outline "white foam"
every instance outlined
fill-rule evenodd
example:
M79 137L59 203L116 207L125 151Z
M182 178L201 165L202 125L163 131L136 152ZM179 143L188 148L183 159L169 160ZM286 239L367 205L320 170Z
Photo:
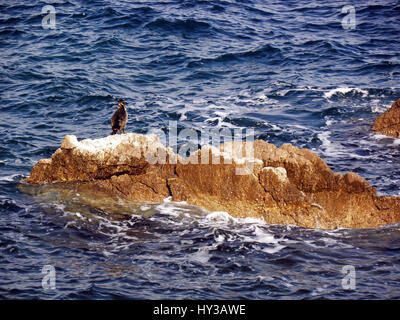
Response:
M399 146L400 144L400 139L392 137L377 133L374 133L373 136L374 139L379 141L382 140L392 141L391 145L394 146Z
M255 241L260 243L275 244L279 242L279 240L277 239L271 234L263 230L262 230L257 226L255 226L254 235L256 236L252 239Z
M172 196L169 197L163 199L164 204L165 203L170 203L172 200Z
M271 254L277 253L286 247L285 245L281 244L281 242L285 242L288 240L281 238L283 239L278 239L272 234L263 229L256 225L252 227L253 231L253 235L249 236L239 235L243 242L250 243L257 243L265 245L266 244L271 246L260 248L258 249L262 251Z
M262 251L270 254L274 254L280 251L286 247L287 246L281 245L279 245L279 244L274 247L270 248L263 248Z
M83 219L85 218L78 212L75 213L75 214L78 218Z
M106 250L103 250L102 252L105 257L108 257L113 255L113 253Z
M75 225L75 221L70 221L66 223L64 227L64 229L66 229L70 226Z
M271 125L271 127L273 130L280 131L281 129L279 126L271 123L267 123L270 125Z
M326 152L331 153L329 154L334 154L334 148L332 148L332 144L330 140L329 139L330 133L329 131L325 131L321 133L320 133L317 135L319 140L321 140L322 144L322 146Z
M372 136L377 140L388 139L391 138L387 136L379 133L376 133Z
M214 212L210 212L205 218L206 221L210 221L227 222L237 222L237 218L235 218L230 215L226 212L220 211L216 211Z
M207 263L209 260L210 256L209 251L212 247L206 246L208 247L202 247L198 249L198 251L190 255L189 260L199 262L203 264Z
M334 119L330 117L327 116L323 119L325 119L326 126L328 126L328 127L332 126L332 125L337 123L337 120Z
M298 124L287 124L288 127L293 127L299 129L305 130L309 130L309 128L305 126Z
M367 156L363 156L358 154L352 153L347 149L340 143L331 142L329 139L331 132L329 131L325 131L317 135L318 139L322 142L321 146L324 154L328 156L335 157L352 157L356 159L365 159L369 157Z
M375 99L370 102L371 108L371 112L380 114L381 113L385 112L391 105L385 106L386 105L382 105L381 100L377 99Z
M284 97L282 96L284 96L292 90L286 89L282 90L281 90L276 93L276 95Z
M329 99L333 96L338 94L342 94L343 95L351 92L360 93L365 97L368 95L368 92L369 91L358 88L342 87L334 89L324 93L324 97L328 99Z
M323 241L329 246L337 245L338 243L338 241L334 239L325 237L320 239Z
M257 218L247 217L245 218L240 218L240 220L239 221L245 224L257 224L266 225L266 223L264 219L262 218Z
M245 226L247 225L249 226L262 225L266 226L268 224L262 219L249 217L243 218L236 218L232 216L228 213L223 211L219 211L209 212L205 210L204 210L206 214L202 222L213 223L213 225L219 225L215 223L221 223L226 225L227 224L230 226L234 224L239 225Z
M225 236L221 234L219 235L216 237L215 236L215 241L220 243L224 242L226 238L225 237Z
M0 177L0 181L7 181L11 182L15 181L15 177L20 176L19 174L15 174L11 175Z
M304 240L305 243L310 246L314 248L324 248L328 247L343 248L354 248L352 245L348 244L342 242L343 236L342 234L335 234L331 231L327 230L313 230L318 232L322 232L328 236L336 238L336 239L326 237L322 237L317 240ZM336 232L340 231L345 229L335 229Z

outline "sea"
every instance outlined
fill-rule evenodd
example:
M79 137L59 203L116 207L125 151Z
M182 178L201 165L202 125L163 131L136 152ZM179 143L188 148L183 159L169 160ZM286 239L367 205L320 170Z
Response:
M167 130L171 122L190 130L254 130L254 137L279 146L286 143L315 152L337 173L356 172L376 188L379 195L400 196L400 140L373 133L373 121L400 97L400 5L398 1L232 0L163 0L159 1L85 0L13 1L0 1L0 299L193 299L197 300L342 299L400 299L400 223L369 229L307 229L292 225L271 225L253 218L234 218L226 212L210 212L183 202L177 203L168 198L161 203L130 203L120 198L80 189L79 185L55 185L31 186L21 183L39 159L51 157L67 134L76 135L79 140L107 137L111 132L110 120L118 99L126 100L129 116L126 131L145 134L158 130Z

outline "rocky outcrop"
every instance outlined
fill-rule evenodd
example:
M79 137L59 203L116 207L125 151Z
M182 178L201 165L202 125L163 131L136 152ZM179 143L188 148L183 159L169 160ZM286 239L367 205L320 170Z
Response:
M211 211L225 211L236 217L253 217L260 218L271 224L292 224L305 227L329 229L340 228L367 228L400 221L400 198L377 197L375 189L362 178L354 173L339 174L334 172L313 152L286 144L279 148L261 140L253 142L232 142L223 144L218 147L204 146L185 160L162 144L156 135L127 134L115 135L100 139L78 141L75 136L66 136L61 146L53 155L51 159L40 160L33 168L29 177L24 181L31 183L80 182L100 189L110 194L122 196L131 200L159 202L168 197L175 201L182 201L199 206Z
M396 100L390 108L383 114L378 117L375 121L373 127L373 131L378 132L391 137L400 138L400 99Z

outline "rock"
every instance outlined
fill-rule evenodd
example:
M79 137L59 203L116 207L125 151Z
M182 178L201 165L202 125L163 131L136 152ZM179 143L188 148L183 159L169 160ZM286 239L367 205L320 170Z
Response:
M394 102L390 108L383 114L378 117L375 121L373 127L373 131L378 132L391 137L400 138L400 98Z
M392 197L377 197L375 189L368 184L366 180L354 173L339 174L332 171L321 158L309 150L297 148L287 143L279 148L260 139L254 142L233 142L222 144L218 148L206 146L191 154L189 158L183 159L161 143L157 136L129 133L121 135L113 135L102 139L78 141L75 136L66 136L60 148L53 155L51 159L40 160L33 168L30 175L25 181L31 184L65 182L79 182L85 184L86 188L99 188L105 192L132 200L159 202L168 197L175 201L182 201L199 206L211 211L225 211L236 217L253 217L260 218L271 224L291 224L304 227L329 229L340 228L367 228L400 221L400 198Z

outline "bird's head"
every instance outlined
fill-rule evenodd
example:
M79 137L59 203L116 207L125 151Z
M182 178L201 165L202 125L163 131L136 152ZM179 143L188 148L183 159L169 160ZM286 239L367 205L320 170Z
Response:
M120 107L125 106L125 101L121 99L119 99L118 102L118 106Z

